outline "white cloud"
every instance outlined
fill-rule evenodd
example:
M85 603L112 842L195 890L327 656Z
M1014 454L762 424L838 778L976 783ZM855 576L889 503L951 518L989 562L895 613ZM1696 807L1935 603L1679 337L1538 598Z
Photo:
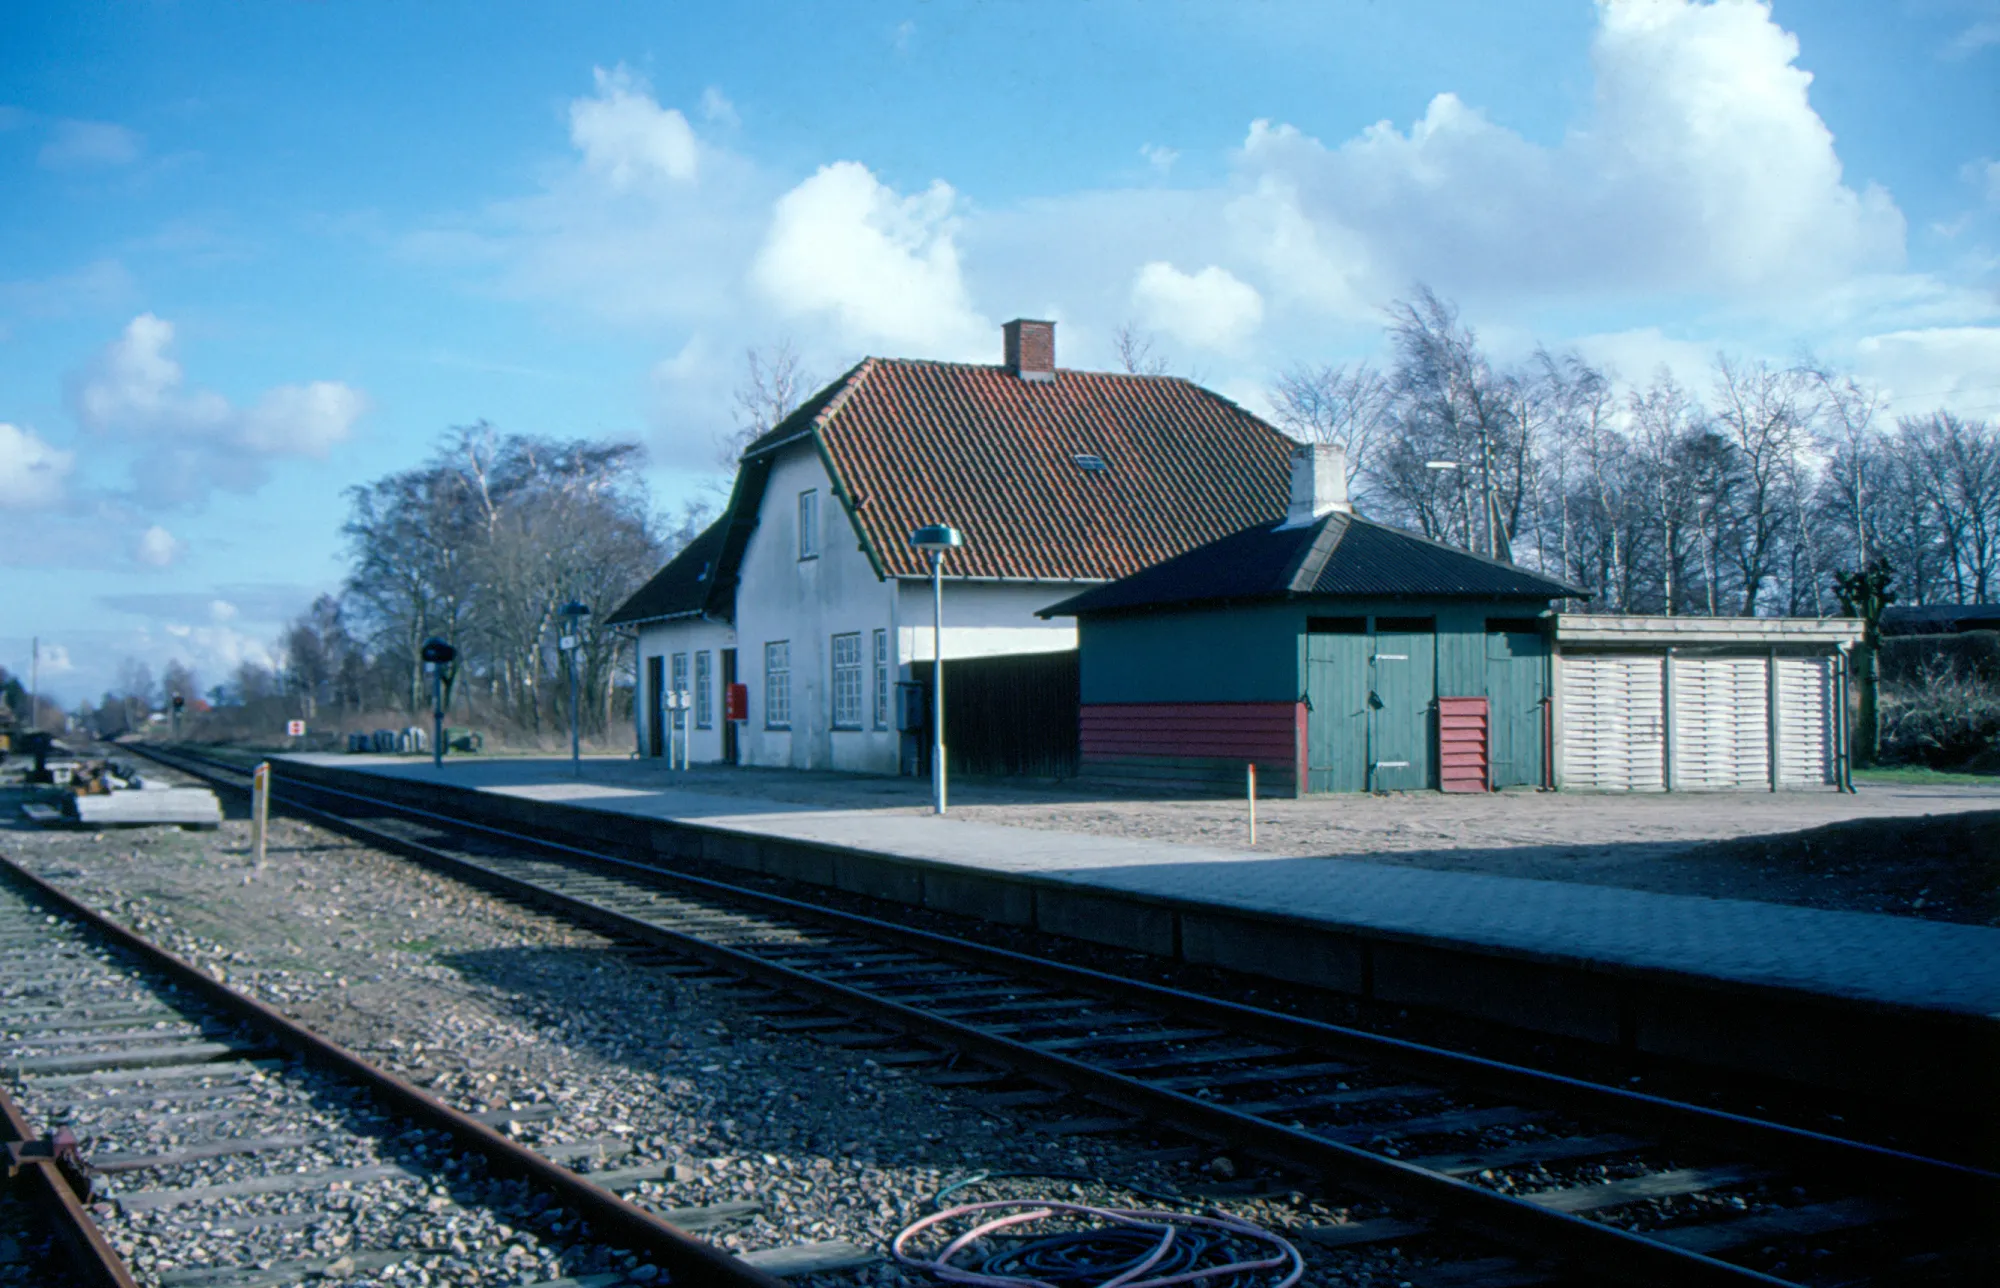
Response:
M156 524L148 528L138 539L135 550L135 556L141 563L154 567L164 568L172 564L185 549L184 544L164 527Z
M990 327L971 307L962 276L956 242L956 192L940 180L918 195L902 197L857 162L844 161L826 166L776 201L768 235L752 269L753 281L784 316L818 316L831 318L851 343L884 343L897 355L954 357L990 349Z
M55 123L50 138L40 151L39 162L44 168L69 169L100 165L124 165L135 161L140 153L140 136L126 127L113 123L76 120L63 120Z
M594 69L597 97L574 100L569 107L570 139L582 154L587 168L604 176L614 189L624 189L656 175L680 182L695 181L699 151L692 128L680 110L660 108L643 81L622 66L610 70Z
M63 500L66 480L74 465L74 453L54 447L29 430L0 421L0 509L37 509L52 506Z
M1384 120L1332 149L1287 125L1253 124L1240 158L1252 188L1236 213L1239 224L1289 242L1267 255L1272 272L1285 276L1295 255L1307 280L1326 277L1326 244L1340 247L1338 280L1366 282L1365 293L1381 298L1422 277L1449 292L1525 298L1651 290L1749 296L1834 282L1852 271L1900 264L1905 222L1884 191L1846 187L1830 133L1807 100L1811 75L1795 65L1798 44L1756 0L1604 0L1592 49L1597 91L1592 117L1555 147L1533 144L1451 93L1439 94L1406 133ZM1262 202L1279 208L1260 221L1253 207Z
M333 446L346 439L368 404L362 393L340 382L318 381L303 385L279 386L268 391L243 415L237 437L243 445L259 452L324 457Z
M150 313L139 315L70 385L70 400L80 423L92 432L125 437L139 444L141 455L135 471L148 500L181 501L196 499L214 486L250 491L264 479L264 460L289 456L324 457L333 446L347 439L369 403L360 391L342 383L325 381L273 387L245 410L214 391L187 388L183 368L171 353L175 333L172 324Z
M38 660L40 671L44 677L69 673L75 669L67 647L59 643L43 642L39 644Z
M1141 146L1140 152L1151 168L1162 175L1169 173L1180 156L1179 151L1170 147L1148 143Z
M1264 304L1257 291L1221 267L1212 265L1190 275L1161 260L1145 264L1139 271L1132 289L1132 300L1146 326L1163 331L1188 344L1209 349L1225 349L1239 346L1260 326Z
M1987 205L2000 208L2000 162L1989 158L1981 158L1962 167L1961 176L1979 188L1983 200Z
M1855 345L1854 364L1863 378L1881 386L1891 399L1891 410L1897 415L1922 415L1941 408L1989 420L2000 407L2000 326L1958 326L1909 329L1864 337Z
M239 614L239 610L236 605L227 600L218 598L211 601L209 605L209 613L212 620L218 623L226 622L235 619Z
M703 90L700 106L704 119L729 127L740 126L740 118L734 104L717 86L709 86Z

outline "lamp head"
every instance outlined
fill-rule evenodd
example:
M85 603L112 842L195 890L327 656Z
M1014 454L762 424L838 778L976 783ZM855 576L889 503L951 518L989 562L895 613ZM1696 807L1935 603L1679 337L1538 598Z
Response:
M573 620L589 616L591 612L589 607L577 601L572 600L564 605L558 610L559 616Z
M917 529L909 536L909 544L916 549L937 553L964 546L963 535L956 529L946 524L930 524Z

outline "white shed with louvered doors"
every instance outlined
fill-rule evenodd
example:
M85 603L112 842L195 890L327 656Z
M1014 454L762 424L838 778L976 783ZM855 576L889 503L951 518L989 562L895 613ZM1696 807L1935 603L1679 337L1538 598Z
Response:
M1612 791L1722 791L1837 788L1847 785L1846 654L1861 637L1861 622L1845 619L1723 619L1565 615L1557 618L1556 699L1559 787Z
M1654 657L1587 656L1565 664L1562 673L1563 757L1564 783L1577 788L1614 791L1661 790L1664 786L1664 740L1662 658Z

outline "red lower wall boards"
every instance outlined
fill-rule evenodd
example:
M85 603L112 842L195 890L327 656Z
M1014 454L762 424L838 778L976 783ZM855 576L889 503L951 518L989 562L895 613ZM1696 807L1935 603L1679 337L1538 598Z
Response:
M1485 697L1439 697L1438 702L1438 743L1441 791L1449 792L1483 792L1489 790L1489 702Z
M1300 735L1300 707L1292 702L1249 703L1091 704L1081 707L1080 745L1083 775L1088 778L1184 789L1216 789L1241 794L1246 763L1257 764L1261 796L1294 795Z

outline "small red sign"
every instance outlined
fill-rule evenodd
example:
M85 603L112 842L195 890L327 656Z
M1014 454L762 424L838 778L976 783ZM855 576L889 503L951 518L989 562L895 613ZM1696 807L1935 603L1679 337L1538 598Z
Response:
M303 736L306 732L306 721L294 719L287 722L287 736L298 737Z
M748 721L748 689L745 683L733 683L727 686L725 696L725 719L732 721Z

